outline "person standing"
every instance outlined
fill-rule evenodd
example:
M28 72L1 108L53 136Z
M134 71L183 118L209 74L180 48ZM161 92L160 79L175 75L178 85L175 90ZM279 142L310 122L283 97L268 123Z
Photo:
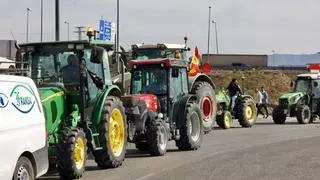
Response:
M265 90L263 86L261 88L262 101L261 106L261 110L263 107L266 113L264 116L264 118L268 118L269 114L268 109L268 94Z
M232 80L228 86L227 89L229 91L229 95L231 99L231 110L233 110L233 107L234 109L236 99L239 94L243 94L243 93L239 85L237 80L235 78L233 79Z
M260 114L264 115L261 111L262 97L262 95L258 88L255 89L254 98L253 96L254 100L255 104L256 104L257 110L257 116Z

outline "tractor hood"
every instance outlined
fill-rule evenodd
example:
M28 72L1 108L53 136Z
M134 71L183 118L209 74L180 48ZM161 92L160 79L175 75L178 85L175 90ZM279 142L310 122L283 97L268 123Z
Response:
M302 97L305 95L306 95L306 93L300 92L293 92L291 93L287 93L281 96L280 99L289 99L293 98Z
M215 94L216 99L217 103L224 103L222 102L228 103L230 100L230 98L225 91L219 90L221 91L217 91Z
M157 97L156 95L150 94L130 94L132 95L122 96L122 100L124 104L125 107L127 108L140 105L142 101L144 106L145 105L148 109L153 111L156 112L159 108Z
M64 94L64 90L62 88L56 87L42 87L38 89L39 91L41 102L44 103L47 101L51 100L56 97L59 96L65 95Z

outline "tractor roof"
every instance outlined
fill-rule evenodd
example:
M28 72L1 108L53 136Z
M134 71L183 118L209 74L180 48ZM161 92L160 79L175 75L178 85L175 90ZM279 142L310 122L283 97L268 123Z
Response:
M186 49L186 45L184 44L173 44L165 43L151 44L147 44L141 43L143 44L136 44L132 45L132 49L154 49L158 48L169 49L178 49L176 50L182 49Z
M157 59L139 60L130 60L128 63L128 67L131 69L136 66L141 66L154 65L158 65L164 67L188 67L188 63L187 61L179 60L169 58L165 58L163 59Z
M18 45L22 47L33 46L37 46L54 45L62 45L73 44L77 45L78 44L82 44L95 45L105 47L112 48L113 45L114 47L114 43L110 41L100 40L91 40L90 42L87 40L76 40L72 41L56 41L40 42L36 42L21 44Z
M296 76L298 77L308 77L312 79L320 79L320 73L308 73L304 74L300 74Z

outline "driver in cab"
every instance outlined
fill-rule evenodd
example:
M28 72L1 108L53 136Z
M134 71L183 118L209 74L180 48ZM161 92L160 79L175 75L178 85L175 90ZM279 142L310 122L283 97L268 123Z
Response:
M68 65L65 66L60 70L62 74L63 78L63 82L66 83L78 83L80 82L79 65L79 60L77 56L73 54L72 54L67 58Z

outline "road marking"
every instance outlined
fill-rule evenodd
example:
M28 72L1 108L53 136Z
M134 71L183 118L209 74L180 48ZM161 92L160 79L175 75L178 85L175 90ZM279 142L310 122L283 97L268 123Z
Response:
M156 173L150 173L137 179L135 180L144 180L148 178L149 178L155 174Z

